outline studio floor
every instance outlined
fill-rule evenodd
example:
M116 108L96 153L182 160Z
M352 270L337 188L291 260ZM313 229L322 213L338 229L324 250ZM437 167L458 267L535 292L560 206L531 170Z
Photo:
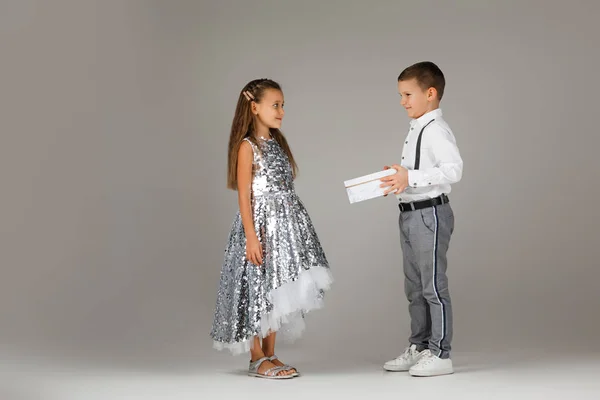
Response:
M80 363L22 360L12 357L6 358L0 368L1 379L0 396L2 400L105 400L135 399L152 400L164 399L175 400L228 398L259 399L274 396L289 399L323 398L341 397L346 399L381 398L387 397L402 399L435 396L447 399L513 399L518 397L528 399L600 399L600 354L561 352L548 353L515 351L496 353L454 353L455 374L431 378L414 378L405 373L386 372L381 368L382 360L372 358L319 354L311 354L297 350L286 350L281 358L298 367L303 376L291 380L271 381L246 376L246 360L242 357L232 357L216 352L206 354L199 360L178 365L166 363L140 365L135 367L119 365L87 365Z

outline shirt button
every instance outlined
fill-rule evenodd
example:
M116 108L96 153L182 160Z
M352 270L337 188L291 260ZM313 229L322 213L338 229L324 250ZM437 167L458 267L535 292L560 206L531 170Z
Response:
M405 141L405 144L408 144L408 141Z
M405 157L402 157L403 160Z

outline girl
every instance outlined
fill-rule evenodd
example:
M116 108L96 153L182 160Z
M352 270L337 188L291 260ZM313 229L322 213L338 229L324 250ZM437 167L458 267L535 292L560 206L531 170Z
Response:
M284 100L281 88L276 82L266 79L250 81L240 93L232 125L228 150L228 188L238 191L239 210L230 232L222 269L211 336L216 349L229 349L233 354L250 353L249 375L269 379L288 379L299 375L296 369L279 361L275 354L276 332L291 340L299 337L304 328L304 313L322 306L324 291L329 289L332 279L327 260L307 211L295 192L293 181L296 175L297 167L286 139L279 129L284 115Z

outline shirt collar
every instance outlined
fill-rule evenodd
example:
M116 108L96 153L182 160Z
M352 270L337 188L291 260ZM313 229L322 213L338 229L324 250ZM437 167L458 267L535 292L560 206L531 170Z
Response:
M416 119L412 119L410 122L410 126L412 127L418 124L419 126L423 126L424 125L431 120L435 118L441 117L443 115L442 112L441 107L426 113L420 117Z

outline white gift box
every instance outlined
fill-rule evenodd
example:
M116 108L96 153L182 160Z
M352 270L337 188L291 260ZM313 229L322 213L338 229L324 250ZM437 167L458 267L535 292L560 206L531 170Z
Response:
M344 182L350 203L354 203L374 198L383 196L387 187L383 188L379 186L383 183L379 179L397 173L396 169L391 168L386 170L381 171L349 180Z

